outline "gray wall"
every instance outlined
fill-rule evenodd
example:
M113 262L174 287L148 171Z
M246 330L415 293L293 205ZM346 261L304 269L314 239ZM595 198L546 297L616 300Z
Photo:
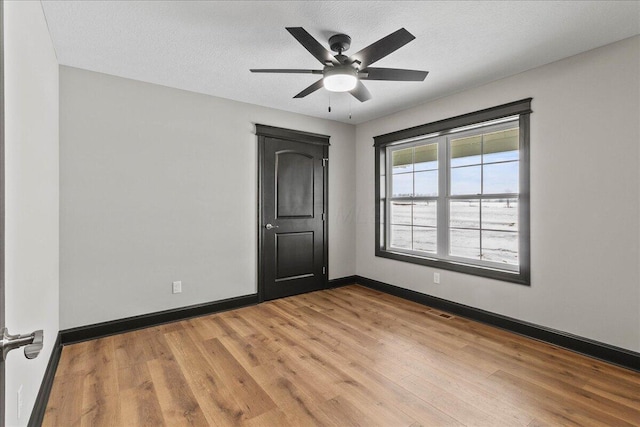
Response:
M44 348L37 359L27 360L20 349L10 352L6 362L6 375L5 418L7 426L26 425L32 409L58 332L59 229L58 214L58 66L40 2L11 2L4 2L5 48L5 155L6 227L5 242L6 323L11 333L27 333L44 328ZM17 415L17 390L22 386L23 405L20 420Z
M330 278L356 274L636 351L640 350L640 143L640 37L635 37L355 127L313 118L66 67L60 69L61 183L61 328L66 328L256 292L256 144L253 122L331 135L330 200ZM534 97L531 121L532 287L526 287L442 270L440 286L433 284L431 268L374 257L373 192L373 136L525 98ZM170 294L171 280L183 280L184 293Z
M344 124L67 67L60 67L60 180L61 270L60 325L62 329L253 293L257 291L257 142L253 124L258 123L330 135L329 268L330 279L355 274L355 170L355 127ZM182 280L183 293L171 294L173 280Z
M564 331L636 351L640 351L640 226L640 152L640 37L635 37L420 106L357 126L356 170L357 224L357 274L413 290ZM378 135L533 96L531 123L531 247L532 286L528 287L446 271L441 271L441 285L435 285L432 279L435 269L374 257L374 181L372 137Z

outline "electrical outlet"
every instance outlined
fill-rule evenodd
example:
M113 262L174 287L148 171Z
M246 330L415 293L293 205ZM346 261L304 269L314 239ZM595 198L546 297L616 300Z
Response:
M434 272L433 277L433 282L436 284L440 284L440 273L436 272Z
M172 293L174 294L181 293L182 291L182 282L180 281L174 281L172 284Z
M21 417L21 415L23 404L23 400L22 395L23 385L20 385L20 386L17 392L17 417L18 421Z

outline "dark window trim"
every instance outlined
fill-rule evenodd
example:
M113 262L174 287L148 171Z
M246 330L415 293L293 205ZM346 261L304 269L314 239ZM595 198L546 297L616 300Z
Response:
M375 209L375 256L478 276L525 285L531 285L530 268L530 163L529 144L531 102L533 98L526 98L518 101L422 125L374 137ZM517 273L458 263L446 260L434 259L395 252L384 249L381 239L381 209L380 184L381 161L385 158L387 146L408 139L441 132L445 133L452 129L504 118L511 116L519 116L520 138L520 151L519 242L520 271Z
M406 139L417 137L443 131L511 116L530 114L532 111L530 107L532 98L527 98L518 101L450 118L417 126L410 128L374 137L374 146L376 147L389 144Z

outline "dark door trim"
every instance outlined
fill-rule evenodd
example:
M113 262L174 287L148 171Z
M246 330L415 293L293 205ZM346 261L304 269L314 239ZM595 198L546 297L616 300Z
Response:
M258 243L258 275L257 279L258 289L258 299L260 303L265 300L264 292L262 251L263 245L263 199L263 182L264 147L266 138L274 138L310 144L320 145L324 146L323 153L325 160L326 158L324 173L324 210L326 219L324 222L324 246L323 250L326 269L326 274L324 275L325 287L328 287L329 267L328 249L329 239L329 220L328 186L329 166L329 142L330 136L282 128L259 124L255 124L256 130L255 134L258 138L258 200L257 221Z
M256 124L256 135L264 137L270 137L280 139L306 143L330 146L329 140L330 136L295 130L292 130L265 125L260 124Z

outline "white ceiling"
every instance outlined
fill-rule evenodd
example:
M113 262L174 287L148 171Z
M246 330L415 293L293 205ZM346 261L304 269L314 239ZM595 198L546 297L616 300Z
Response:
M314 116L356 124L408 108L442 96L492 81L632 36L640 33L640 1L505 1L501 2L425 1L341 1L56 1L42 0L43 7L60 64ZM249 68L321 68L320 64L284 28L288 26L302 26L324 45L331 35L342 32L352 36L350 55L403 26L415 36L415 40L378 62L374 66L426 70L430 72L424 82L365 82L374 98L361 104L348 94L331 94L332 113L328 113L329 92L322 89L302 99L291 98L319 78L314 75L251 74Z

